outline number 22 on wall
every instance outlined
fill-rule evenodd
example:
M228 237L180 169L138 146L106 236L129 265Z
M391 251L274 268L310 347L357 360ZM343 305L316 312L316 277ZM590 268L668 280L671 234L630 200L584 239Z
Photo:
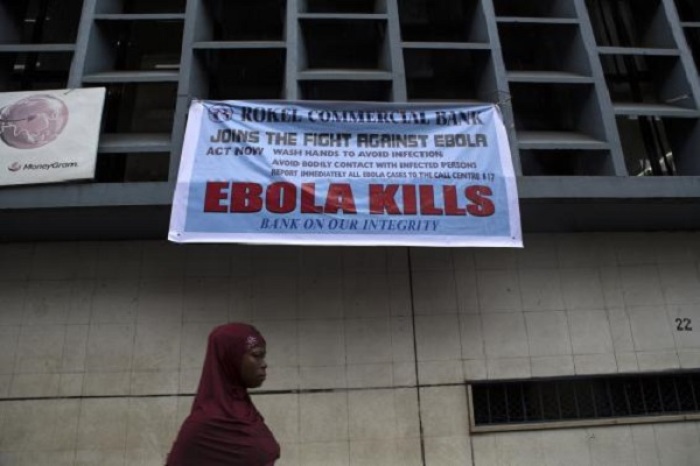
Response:
M692 324L692 320L688 318L676 318L675 320L676 326L676 330L679 331L693 331Z

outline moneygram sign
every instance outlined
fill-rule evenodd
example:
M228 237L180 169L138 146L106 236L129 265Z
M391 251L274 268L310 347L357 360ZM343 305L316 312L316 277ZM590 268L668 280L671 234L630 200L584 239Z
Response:
M426 106L355 103L287 103L196 101L191 106L173 207L169 239L176 242L231 242L277 244L456 246L522 247L517 191L507 137L497 106Z
M8 93L0 93L0 186L48 183L94 178L95 166L101 117L105 94L104 88Z

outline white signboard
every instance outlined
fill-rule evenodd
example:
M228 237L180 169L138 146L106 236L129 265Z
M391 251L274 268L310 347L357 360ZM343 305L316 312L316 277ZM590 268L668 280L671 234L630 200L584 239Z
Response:
M176 242L231 242L273 244L427 246L438 247L522 247L518 199L507 136L498 109L492 105L412 105L373 103L198 101L191 106L173 207L169 239Z
M94 178L100 126L105 97L105 88L0 93L0 186L51 183Z

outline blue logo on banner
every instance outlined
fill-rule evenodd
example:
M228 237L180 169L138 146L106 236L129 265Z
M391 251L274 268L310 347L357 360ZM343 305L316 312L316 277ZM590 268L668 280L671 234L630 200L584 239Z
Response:
M232 121L234 112L232 107L227 105L215 105L208 108L208 113L209 119L213 122L218 123Z

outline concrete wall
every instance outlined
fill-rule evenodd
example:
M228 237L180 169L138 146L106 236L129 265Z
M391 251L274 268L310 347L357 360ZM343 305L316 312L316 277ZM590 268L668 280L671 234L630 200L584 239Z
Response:
M0 244L0 465L161 465L193 398L208 333L213 326L229 321L248 321L259 327L268 340L270 377L255 401L282 445L282 465L421 465L421 431L427 465L691 465L700 459L700 427L693 422L469 436L465 379L508 378L700 368L700 233L580 234L527 236L525 250L412 249L413 306L406 248L293 248L222 246L177 246L162 242ZM695 332L677 332L674 318L692 318Z

